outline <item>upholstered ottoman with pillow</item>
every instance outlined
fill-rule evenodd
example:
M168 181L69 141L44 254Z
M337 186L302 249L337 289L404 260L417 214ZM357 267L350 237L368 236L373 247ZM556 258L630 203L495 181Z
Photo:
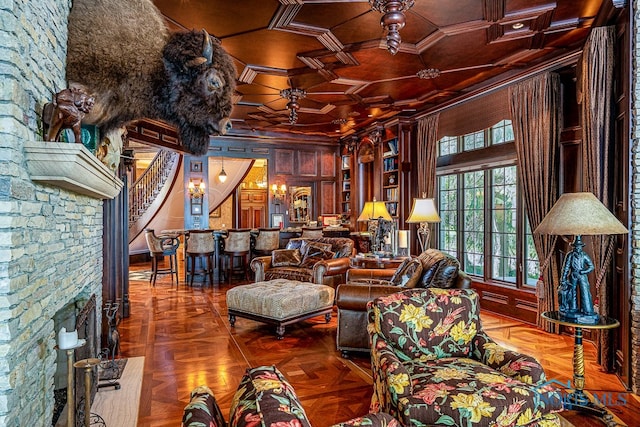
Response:
M228 314L231 326L235 325L236 317L240 317L276 325L277 339L283 339L286 325L292 324L308 318L324 315L327 323L331 320L335 290L329 286L285 279L275 279L270 281L259 282L252 284L238 286L229 290L226 295Z

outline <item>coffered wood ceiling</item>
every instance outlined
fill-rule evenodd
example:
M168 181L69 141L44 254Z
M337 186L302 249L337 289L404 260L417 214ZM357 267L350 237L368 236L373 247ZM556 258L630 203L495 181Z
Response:
M406 14L406 25L400 32L402 43L396 56L386 50L385 35L380 23L382 14L372 10L368 1L334 0L154 0L172 29L204 29L222 40L222 45L235 60L238 84L232 118L235 133L290 132L338 139L391 117L411 117L440 107L486 87L497 85L532 68L579 51L602 5L611 0L454 0L418 0ZM286 99L281 98L280 91L290 87L305 89L307 96L300 100L297 124L290 125ZM439 77L420 79L418 71L437 68ZM516 23L521 23L523 28L513 29Z

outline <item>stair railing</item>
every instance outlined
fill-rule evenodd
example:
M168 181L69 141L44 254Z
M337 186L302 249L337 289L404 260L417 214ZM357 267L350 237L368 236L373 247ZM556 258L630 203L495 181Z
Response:
M129 228L131 228L136 222L146 211L156 198L170 176L175 162L179 159L179 154L173 151L167 150L160 150L156 155L146 170L132 185L129 190Z

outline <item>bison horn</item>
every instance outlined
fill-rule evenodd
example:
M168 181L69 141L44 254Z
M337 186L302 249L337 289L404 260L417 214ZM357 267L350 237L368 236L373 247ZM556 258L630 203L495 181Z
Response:
M195 67L207 62L207 59L203 57L199 57L195 58L186 62L186 64L185 64L187 68Z
M202 55L206 60L206 65L211 64L212 60L213 50L211 40L209 36L209 35L205 29L202 30L204 39L203 44L203 48Z

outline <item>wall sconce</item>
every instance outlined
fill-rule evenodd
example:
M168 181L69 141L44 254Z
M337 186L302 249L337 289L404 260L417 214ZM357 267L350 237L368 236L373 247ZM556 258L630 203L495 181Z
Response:
M283 202L285 198L286 192L287 189L285 184L281 184L279 188L277 184L272 184L271 188L272 194L273 192L274 202L275 204L279 204Z
M203 197L205 190L205 184L203 180L200 180L200 183L196 186L193 180L191 178L189 181L188 187L188 191L192 199L193 198L198 199L202 197Z

